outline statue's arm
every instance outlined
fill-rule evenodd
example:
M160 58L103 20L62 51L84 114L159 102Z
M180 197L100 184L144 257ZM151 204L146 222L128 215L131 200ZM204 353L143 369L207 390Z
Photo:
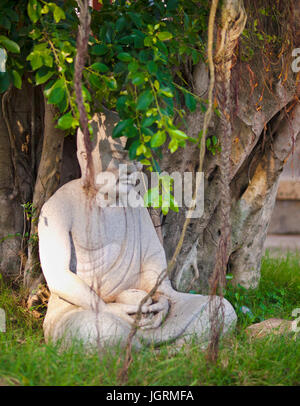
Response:
M69 234L71 227L71 219L70 210L65 208L69 206L64 202L54 202L50 200L44 206L40 215L38 228L39 238L39 248L41 264L44 275L51 292L59 296L69 302L84 309L97 309L100 311L104 310L105 304L101 298L81 279L77 275L70 271L71 246Z

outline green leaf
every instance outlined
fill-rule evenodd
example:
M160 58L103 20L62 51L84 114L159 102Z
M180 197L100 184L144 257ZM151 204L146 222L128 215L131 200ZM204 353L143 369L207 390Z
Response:
M192 57L193 63L194 65L198 63L200 59L200 54L196 49L192 49Z
M32 22L35 23L37 22L41 15L41 11L42 9L40 3L36 0L29 0L27 8L28 15Z
M147 90L143 92L142 92L138 98L137 105L136 109L140 111L146 110L150 105L153 102L154 98L152 93L151 90Z
M45 66L50 67L54 66L53 65L53 59L52 55L44 53L43 58Z
M152 37L148 36L144 39L144 46L149 47L152 45Z
M107 85L109 89L114 90L118 89L117 88L117 83L114 77L103 77L103 78Z
M137 86L138 86L144 83L145 81L145 74L142 72L137 72L132 75L133 76L132 83Z
M46 82L52 77L55 72L46 67L41 67L36 73L35 77L36 85L38 85L42 84Z
M140 144L140 140L138 140L140 139L136 140L130 145L129 150L129 157L132 161L133 160L136 158L137 147L138 148Z
M156 148L159 147L165 143L166 139L166 133L163 131L158 131L158 132L154 134L154 135L151 139L151 140L150 144L152 148Z
M45 14L49 13L49 8L47 4L45 4L42 9L41 12L41 14Z
M139 14L131 12L126 13L128 14L131 19L138 28L141 28L143 24L142 21L141 16Z
M116 22L116 30L119 32L123 30L126 26L126 19L124 17L120 17Z
M64 115L58 120L58 125L56 126L62 130L66 130L72 128L77 128L75 127L79 124L77 119L73 118L73 117L70 111L68 113Z
M121 62L121 61L115 64L113 72L116 74L123 74L127 69L127 64L125 62Z
M150 189L145 193L144 198L144 203L146 207L148 207L150 206L154 208L159 208L160 206L160 201L159 188L157 187Z
M105 73L109 71L109 70L108 66L100 62L99 62L92 64L90 68L95 71L102 73Z
M127 127L132 126L133 122L133 119L127 119L123 121L121 121L114 127L112 137L115 138L121 137L123 133Z
M178 148L178 141L176 139L172 139L168 146L168 149L169 147L171 153L174 153Z
M133 62L129 63L128 68L129 72L134 73L132 72L136 72L139 68L139 65L137 61L131 61Z
M213 134L212 141L214 146L216 146L218 143L218 138L214 135Z
M141 144L137 149L136 154L139 155L146 154L147 150L147 147L143 144Z
M179 207L173 195L170 194L170 209L176 212L179 212Z
M118 111L123 110L124 110L126 104L127 98L128 97L124 96L125 95L119 97L116 103L116 106Z
M22 87L22 79L19 73L15 70L12 71L13 82L14 86L19 89L23 88Z
M64 11L60 8L61 7L56 6L53 13L54 18L56 23L57 23L61 20L66 18Z
M149 128L144 127L144 128L141 129L144 131L142 131L145 136L150 140L154 135L153 131Z
M141 31L134 29L133 32L132 36L134 40L134 48L138 49L142 49L144 46L144 38L146 37L144 33Z
M43 66L43 60L39 52L32 52L32 53L28 55L27 60L29 60L31 64L33 70L35 70Z
M14 53L20 53L20 49L19 45L15 42L6 37L7 36L1 35L0 38L0 44L8 51Z
M159 94L161 94L169 98L175 97L174 96L170 88L162 88L159 90Z
M149 116L151 117L147 117L142 121L141 126L142 127L147 128L145 127L150 127L157 119L159 117L155 116Z
M149 61L146 65L148 70L150 74L155 74L157 72L158 68L157 64L153 61Z
M166 41L172 39L173 37L172 33L165 31L161 32L160 31L157 35L160 41Z
M135 125L131 125L126 128L125 133L124 135L128 138L135 138L139 135L138 130Z
M103 44L95 44L91 49L91 54L94 55L100 56L104 55L108 52L109 48L105 45Z
M92 102L92 97L90 93L87 88L83 85L82 86L82 91L84 98L85 99L89 101L90 102Z
M169 211L169 206L165 206L165 205L161 207L162 213L165 217L168 213Z
M58 104L63 99L65 91L62 87L55 87L50 93L48 100L49 104Z
M185 92L184 95L185 99L185 103L188 108L191 112L195 111L197 103L196 98L195 100L194 96L189 93Z
M147 159L143 159L139 162L143 165L151 165L151 162Z
M169 132L171 136L176 138L180 140L183 140L188 138L188 136L183 132L177 129L168 129Z
M63 99L66 91L65 86L63 79L60 79L56 81L52 87L49 92L48 99L48 103L51 104L56 104L60 103Z
M90 74L88 78L89 81L91 85L95 88L101 89L103 86L103 81L99 78L100 77L94 74Z
M117 56L118 59L124 62L130 62L132 60L132 56L128 53L124 52L120 53Z
M0 72L0 93L4 93L8 88L10 84L11 80L10 81L10 76L8 72Z
M68 108L68 104L67 93L65 92L63 97L61 101L57 104L58 110L59 108L60 113L64 113L67 109Z
M151 51L153 50L148 51L150 50L143 50L139 52L139 57L138 55L139 60L143 63L147 63L151 58L152 60L152 55Z

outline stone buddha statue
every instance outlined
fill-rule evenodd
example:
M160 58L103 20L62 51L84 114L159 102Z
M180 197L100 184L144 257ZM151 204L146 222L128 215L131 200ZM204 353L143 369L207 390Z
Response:
M129 334L141 301L151 290L167 266L165 254L146 207L123 207L119 204L99 204L105 200L110 201L110 189L109 182L104 184L102 173L117 175L117 202L122 201L134 186L131 175L142 167L127 160L123 139L112 139L112 130L118 118L114 113L96 114L91 123L93 130L93 148L92 155L95 177L96 193L94 197L89 196L84 188L87 164L87 158L82 132L78 129L77 140L77 154L82 173L81 177L62 186L43 206L39 220L39 244L41 265L51 294L44 323L45 340L62 340L66 346L76 340L83 341L86 346L96 347L126 343ZM195 336L203 345L208 341L210 332L209 311L209 296L205 296L178 292L173 289L167 276L158 288L153 298L149 298L142 307L142 316L132 345L137 348L150 344L158 345L165 342L184 340ZM223 299L223 334L235 326L236 314L230 303ZM127 174L118 170L120 163L127 163ZM220 300L216 296L214 303L219 306Z

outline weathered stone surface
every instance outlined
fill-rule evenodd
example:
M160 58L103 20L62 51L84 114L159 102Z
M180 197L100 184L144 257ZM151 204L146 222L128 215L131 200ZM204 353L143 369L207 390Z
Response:
M125 344L141 300L154 286L158 278L167 267L165 253L146 208L142 207L100 207L99 202L110 190L109 185L96 185L97 192L95 197L89 197L83 187L86 173L86 151L79 131L77 156L82 170L82 177L64 185L45 204L40 215L39 226L40 256L43 271L51 293L44 325L45 338L54 340L63 339L66 345L76 339L83 340L87 345L100 346L119 343ZM133 343L137 348L150 343L157 344L196 334L201 342L207 342L210 334L209 307L209 297L176 292L173 288L168 278L165 278L154 296L146 302L142 308L143 316ZM115 119L111 116L95 117L93 122L94 132L94 147L92 155L96 175L105 171L116 173L120 162L126 162L121 142L112 139L110 135ZM132 190L130 174L138 168L131 163L128 167L128 176L123 179L123 174L119 174L120 200ZM224 300L224 334L235 325L236 315L233 308L228 301ZM211 306L220 306L220 299L215 298Z
M262 322L254 324L248 327L247 326L246 332L250 337L255 338L262 338L270 334L280 335L292 331L292 321L285 320L281 319L271 318L272 319L265 320Z

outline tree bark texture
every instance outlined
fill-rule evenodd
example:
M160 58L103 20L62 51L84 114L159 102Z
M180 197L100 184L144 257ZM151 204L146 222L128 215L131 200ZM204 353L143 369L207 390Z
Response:
M234 276L233 282L248 288L255 288L259 284L261 259L263 252L263 246L275 201L279 177L287 160L293 149L294 142L300 130L299 107L295 100L295 83L292 79L284 84L279 80L269 92L265 90L262 101L263 81L258 81L258 86L253 90L249 76L249 64L240 62L232 69L233 83L239 86L231 91L236 96L232 103L234 112L232 116L232 145L230 179L232 201L231 208L231 245L227 271ZM209 290L209 282L216 260L222 224L220 206L221 183L220 172L220 154L213 155L207 152L204 168L205 183L204 214L200 219L193 219L189 226L183 248L172 277L173 284L179 289L184 291L191 288L204 292ZM178 151L172 155L166 151L162 167L169 172L178 171L182 173L186 171L195 172L197 164L197 152L192 144L183 151ZM166 217L163 228L164 244L169 259L179 238L184 220L186 211L183 207L178 214L170 212ZM187 131L189 136L197 138L203 122L203 115L199 110L187 116ZM208 79L205 75L205 67L198 66L194 73L194 88L205 98L204 90L207 86ZM208 134L222 137L219 118L215 115ZM259 60L250 64L258 68L254 73L259 79ZM195 277L195 272L199 275L191 287L191 282ZM260 109L256 102L260 100Z

